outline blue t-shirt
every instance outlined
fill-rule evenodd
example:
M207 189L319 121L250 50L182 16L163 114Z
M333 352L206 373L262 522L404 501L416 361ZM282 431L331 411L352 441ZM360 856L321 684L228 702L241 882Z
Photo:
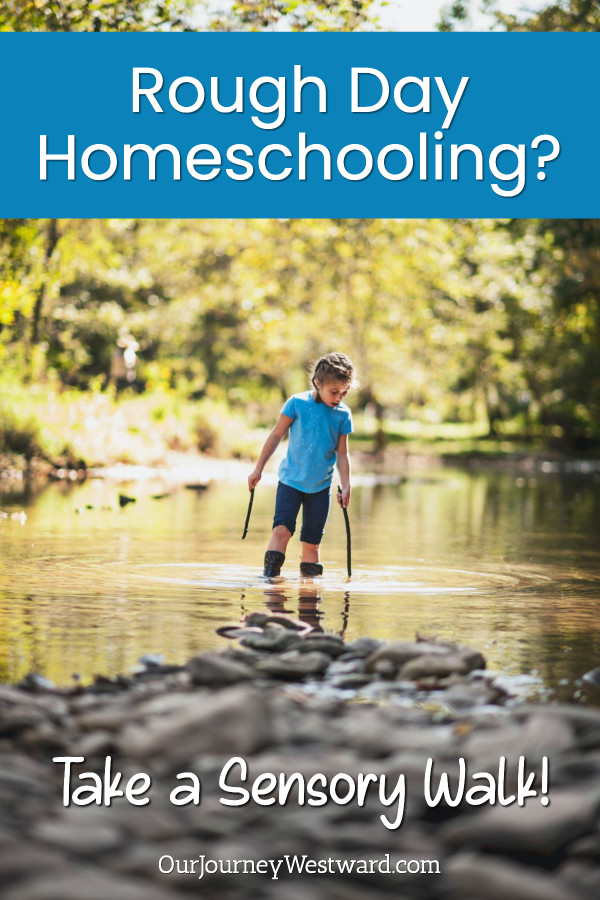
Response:
M305 493L314 493L325 489L331 484L336 458L336 449L340 435L352 433L352 418L350 409L343 403L333 408L315 400L311 390L291 396L286 402L281 412L294 420L289 429L289 442L287 454L280 464L278 475L281 482Z

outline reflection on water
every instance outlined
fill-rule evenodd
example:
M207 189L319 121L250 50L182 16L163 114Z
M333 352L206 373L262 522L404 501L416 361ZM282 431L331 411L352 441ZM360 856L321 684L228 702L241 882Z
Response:
M542 473L533 478L507 473L437 469L410 475L403 483L356 487L351 508L354 577L346 579L346 539L342 512L333 507L323 547L324 577L313 582L299 578L297 539L290 544L282 578L269 585L260 578L262 556L270 528L275 488L262 484L257 491L248 537L241 543L248 495L243 483L215 483L205 492L175 489L158 482L121 485L95 480L79 485L52 485L36 497L0 493L0 678L14 682L33 668L59 683L67 683L75 672L84 679L132 669L144 652L162 653L170 661L181 661L202 650L226 645L214 629L258 608L290 613L320 628L343 634L348 641L364 634L385 639L412 639L417 632L471 644L484 652L490 668L515 674L535 672L561 697L573 697L578 677L600 664L600 481L594 473ZM136 497L138 502L119 508L118 491ZM585 698L600 703L600 689L590 686Z

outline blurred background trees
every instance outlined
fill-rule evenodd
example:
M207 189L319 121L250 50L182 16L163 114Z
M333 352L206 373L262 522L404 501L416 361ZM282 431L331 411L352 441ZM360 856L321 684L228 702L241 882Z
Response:
M426 422L485 422L490 434L501 433L507 424L524 435L543 434L573 443L600 437L600 224L597 220L444 220L5 220L0 225L0 366L28 382L50 379L83 389L103 389L108 385L111 357L124 329L140 344L137 389L179 388L192 397L217 396L233 407L272 410L288 393L305 388L307 363L332 348L344 348L356 361L361 375L356 404L369 407L377 421L414 419Z

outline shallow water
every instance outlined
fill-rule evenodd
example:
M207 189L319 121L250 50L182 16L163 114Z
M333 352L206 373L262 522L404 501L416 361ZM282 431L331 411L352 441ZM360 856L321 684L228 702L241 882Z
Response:
M35 498L15 489L0 495L0 679L14 682L33 669L62 685L78 677L130 671L144 653L157 653L176 663L204 649L226 646L214 629L256 609L284 610L351 640L363 634L385 639L412 639L417 632L474 645L486 655L489 668L509 673L538 695L600 702L600 689L578 682L582 675L600 664L600 476L593 471L519 473L438 469L409 471L403 483L377 485L367 478L354 490L351 508L353 579L346 576L346 538L342 512L332 507L323 547L324 577L313 582L299 579L297 538L290 545L283 578L270 585L260 579L262 554L270 531L275 486L262 483L257 490L248 537L240 541L249 496L243 483L216 482L203 492L151 481L120 485L103 480L51 485ZM136 502L119 509L118 492L136 497Z

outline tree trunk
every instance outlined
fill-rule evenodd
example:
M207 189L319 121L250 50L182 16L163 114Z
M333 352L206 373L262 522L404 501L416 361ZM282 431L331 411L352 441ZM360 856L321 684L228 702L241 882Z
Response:
M42 318L43 307L46 291L46 278L44 278L38 292L33 312L30 338L32 346L38 342L39 338L40 323ZM58 228L56 219L49 219L48 229L44 259L45 273L49 263L58 242L59 238Z

